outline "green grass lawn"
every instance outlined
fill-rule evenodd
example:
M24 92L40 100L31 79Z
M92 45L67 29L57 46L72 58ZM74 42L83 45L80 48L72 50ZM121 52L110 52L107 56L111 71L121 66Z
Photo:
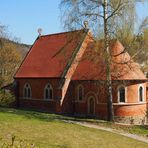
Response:
M15 135L16 137L16 142L19 140L23 140L27 143L33 143L35 144L35 148L41 147L42 148L77 148L131 148L147 148L148 144L138 141L122 136L108 132L103 131L85 127L78 125L77 125L70 123L66 123L60 120L61 119L69 119L69 117L66 117L58 115L42 113L31 111L27 111L11 109L0 108L0 147L5 142L10 143L11 141L11 135Z
M89 119L76 119L78 118L74 119L74 120L87 122L93 124L98 125L104 127L111 128L115 130L128 133L135 134L141 136L148 137L148 125L127 125L116 123L108 122L103 120Z

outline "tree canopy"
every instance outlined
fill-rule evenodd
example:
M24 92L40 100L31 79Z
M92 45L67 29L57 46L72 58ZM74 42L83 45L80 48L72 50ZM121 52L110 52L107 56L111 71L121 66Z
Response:
M107 7L107 24L109 40L115 38L120 40L120 41L132 56L138 62L142 65L143 63L143 69L148 69L147 63L146 62L147 57L148 59L147 51L148 53L146 38L147 40L146 31L147 29L148 31L148 17L144 18L140 25L138 27L137 25L138 17L136 13L136 6L137 2L144 2L144 0L108 0ZM103 14L104 0L61 0L61 5L60 3L62 15L61 19L63 25L66 30L72 30L79 29L83 27L83 23L86 19L88 21L90 30L92 31L97 41L98 40L104 38L104 24L103 20L104 16Z
M4 26L0 26L0 46L1 44L0 49L0 87L7 84L11 83L13 80L14 72L15 74L16 70L18 67L21 61L21 56L16 49L16 45L9 41L8 36L6 37L7 33L6 35L6 29L5 31L6 27Z

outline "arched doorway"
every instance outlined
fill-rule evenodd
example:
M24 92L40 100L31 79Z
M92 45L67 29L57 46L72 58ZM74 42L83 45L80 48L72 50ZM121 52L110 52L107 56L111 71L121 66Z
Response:
M88 102L88 115L90 116L94 116L95 114L95 101L94 97L90 96L92 97L89 97Z

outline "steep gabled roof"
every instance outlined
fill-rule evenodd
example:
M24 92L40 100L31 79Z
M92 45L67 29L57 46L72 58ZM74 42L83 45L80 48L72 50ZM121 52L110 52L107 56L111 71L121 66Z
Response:
M75 57L75 52L80 49L83 41L85 36L86 38L87 33L85 29L82 30L67 32L63 33L40 36L35 42L16 74L14 78L58 78L65 77L70 66ZM78 64L72 77L72 80L106 80L106 66L105 59L103 53L103 41L100 41L97 45L92 42L87 42L87 46L81 59ZM146 80L146 79L138 64L133 61L130 56L125 50L121 43L117 40L111 41L110 48L112 57L111 70L112 80Z
M103 43L101 40L96 46L94 43L90 43L88 47L85 51L85 53L78 66L72 78L74 80L106 80L106 66L105 59L103 53ZM143 73L140 69L140 66L132 60L130 56L124 49L124 48L121 43L117 40L113 40L110 45L111 57L111 72L112 80L146 80L146 79Z
M61 76L65 68L73 53L77 47L80 41L81 43L82 39L82 36L87 33L83 30L77 30L79 31L66 32L62 33L54 34L49 35L41 36L37 39L20 67L15 76L15 78L47 78L45 77L50 78L56 77L54 78L61 77Z

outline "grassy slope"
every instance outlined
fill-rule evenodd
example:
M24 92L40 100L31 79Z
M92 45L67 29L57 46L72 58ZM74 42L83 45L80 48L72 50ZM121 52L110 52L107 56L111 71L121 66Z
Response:
M59 120L59 118L64 118L61 116L57 116L59 115L41 113L10 109L6 109L0 108L0 137L4 137L4 140L8 140L9 135L15 135L17 139L23 139L28 142L30 143L34 143L37 147L41 147L46 148L50 147L55 148L53 147L66 148L95 148L99 147L104 148L108 147L115 148L113 147L122 148L134 147L139 148L148 147L148 144L144 143L128 138L107 132L99 130L88 128L73 124L67 123L65 123Z
M141 136L148 137L148 125L127 125L116 123L111 123L103 120L89 119L78 119L76 120L80 121L78 120L91 123L97 125L104 127L111 128L115 130L128 133L135 134Z

